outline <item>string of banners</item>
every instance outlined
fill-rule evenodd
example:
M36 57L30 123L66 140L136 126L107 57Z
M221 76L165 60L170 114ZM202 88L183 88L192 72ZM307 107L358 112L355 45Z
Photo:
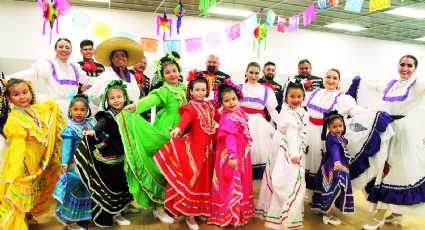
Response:
M303 26L307 27L310 23L316 19L315 0L302 13L290 17L276 15L272 9L268 9L266 23L261 24L262 9L260 12L259 20L256 13L244 20L243 23L248 31L254 35L254 53L257 42L257 58L259 55L261 42L264 41L264 50L266 47L266 39L268 26L273 27L277 17L277 32L298 32L301 14L303 17ZM201 51L207 47L211 49L220 46L224 44L225 36L230 43L241 37L241 24L238 23L222 31L206 35L204 40L202 37L187 38L183 40L186 52L194 52ZM65 0L37 0L38 6L43 9L44 26L43 27L43 36L45 33L46 24L50 24L50 41L52 31L54 31L54 25L56 25L56 31L58 34L58 29L59 17L65 15L70 9L73 6ZM72 23L84 30L89 30L93 36L103 39L108 39L112 34L114 29L105 24L94 20L88 15L77 8L73 7ZM171 39L172 19L167 18L166 11L162 16L158 16L157 23L157 35L160 36L161 28L163 33L162 36L164 53L171 51L182 52L182 41L178 39ZM146 53L158 53L159 40L154 38L140 37L140 43ZM391 0L370 0L370 4L369 11L373 11L391 7ZM360 12L363 4L365 0L347 0L344 9L348 11ZM180 1L178 6L174 9L174 13L177 18L177 30L179 34L182 23L182 18L185 13L184 5ZM339 0L317 0L318 6L321 12L329 5L339 6ZM136 41L136 36L122 31L118 31L115 36L127 37ZM92 28L88 27L93 24Z

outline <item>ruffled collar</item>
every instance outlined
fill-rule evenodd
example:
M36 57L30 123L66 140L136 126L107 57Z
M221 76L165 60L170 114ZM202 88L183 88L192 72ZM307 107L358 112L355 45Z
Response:
M187 104L186 93L186 87L183 83L171 84L165 81L163 87L165 87L169 89L173 94L175 99L182 100L182 101L181 105L185 105Z
M228 118L229 119L240 124L244 127L244 131L243 133L251 143L252 141L248 125L248 121L249 119L245 112L239 107L233 112L230 112L226 110L223 110L222 113L222 117L227 116Z
M71 128L80 138L83 138L82 133L83 131L87 131L93 128L94 127L94 123L91 119L87 118L85 118L81 121L77 121L71 118L68 123L67 126Z
M384 91L383 101L387 101L391 102L398 101L404 101L408 96L410 92L411 87L416 83L416 78L414 77L410 77L412 78L395 80L390 81Z
M308 108L315 110L322 113L329 113L337 102L338 97L342 95L344 93L337 91L339 90L330 90L319 88L315 90L314 90L308 100L307 105Z
M57 56L55 56L54 60L61 64L66 64L69 62L67 61L63 61L57 58Z

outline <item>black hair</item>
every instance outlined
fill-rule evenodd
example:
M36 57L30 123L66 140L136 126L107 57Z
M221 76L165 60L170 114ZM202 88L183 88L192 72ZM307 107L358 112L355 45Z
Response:
M269 61L265 63L263 69L267 68L265 67L271 65L275 67L276 67L276 66L274 62Z
M340 120L342 121L344 126L344 130L342 133L343 136L346 132L345 122L343 117L342 115L338 113L339 112L335 110L333 111L328 112L330 113L324 114L324 118L325 122L324 121L323 128L321 138L322 140L326 140L326 135L328 126L329 126L336 120Z
M88 111L88 114L87 112L86 117L90 117L91 115L91 110L89 106L88 99L88 95L79 93L81 94L79 94L75 95L73 99L71 101L69 106L69 110L76 102L83 102L86 107ZM71 115L68 109L68 117L71 118L73 117Z
M326 73L326 75L329 71L333 71L337 73L338 75L338 79L341 80L341 75L339 70L334 68L329 69Z
M84 48L83 47L83 46L90 45L93 47L94 47L94 45L93 41L86 39L80 42L80 49Z
M210 96L209 95L209 84L207 80L202 74L200 74L196 76L196 79L190 81L188 86L187 95L187 99L190 100L190 90L193 90L194 85L197 83L202 83L206 84L206 88L207 92L206 97Z
M180 59L181 57L179 53L175 51L171 51L172 54L175 58ZM168 58L168 55L167 56Z
M34 92L32 87L29 83L22 79L12 78L7 81L7 85L6 85L4 93L4 97L10 97L10 90L12 87L13 86L19 84L23 84L27 85L28 88L31 94L32 98L32 99L30 103L31 105L34 104L35 98Z
M287 104L287 96L290 90L293 89L301 89L301 90L303 93L303 100L305 97L305 90L300 80L296 79L295 82L289 81L286 88L284 92L285 92L285 101Z
M241 95L238 94L239 89L236 88L226 83L221 83L218 87L218 101L216 107L218 107L218 109L221 105L222 100L223 102L223 94L233 91L236 95L238 98L238 100L242 100Z
M251 67L258 67L260 71L261 69L260 65L256 62L250 62L247 67L246 70L247 72L250 66Z
M299 61L298 66L298 68L301 64L308 63L310 66L311 68L311 62L310 64L309 60L305 59L303 59Z
M113 65L113 62L112 61L114 53L118 51L123 51L128 59L128 55L127 51L123 50L114 50L113 52L112 50L110 57L111 65Z
M72 45L70 40L66 38L59 38L56 42L54 47L56 50L58 42L63 41L67 41L71 46L72 49Z
M404 55L404 56L400 58L399 63L400 64L403 59L406 58L410 58L414 60L415 67L418 67L418 61L416 57L412 55Z
M109 104L109 92L114 89L120 90L123 94L126 100L125 99L123 107L124 106L128 105L130 103L129 100L128 95L126 91L123 86L119 84L114 84L116 85L109 86L104 96L105 98L106 96L105 105L105 110L107 110L111 109L110 105Z
M179 71L180 72L181 72L181 68L180 70L179 66L176 61L173 60L168 57L168 56L169 55L165 56L160 59L161 65L161 75L163 79L163 81L165 81L164 76L164 70L166 66L170 64L174 64L177 68Z

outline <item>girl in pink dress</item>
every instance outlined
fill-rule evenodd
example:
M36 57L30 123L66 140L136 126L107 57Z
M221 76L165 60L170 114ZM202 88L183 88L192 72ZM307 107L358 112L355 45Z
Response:
M219 127L217 137L217 146L215 158L211 192L211 214L208 218L208 223L223 226L231 224L236 226L246 224L254 211L253 186L252 179L250 146L251 138L248 126L248 117L239 106L239 100L243 98L242 93L238 87L226 79L215 91L215 105L218 107L223 106L222 116L219 123Z

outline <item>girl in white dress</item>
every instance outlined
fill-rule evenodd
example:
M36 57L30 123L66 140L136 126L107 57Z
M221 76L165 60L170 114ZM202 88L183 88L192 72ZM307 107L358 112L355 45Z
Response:
M396 222L401 225L403 218L403 214L425 217L425 143L423 127L425 127L425 106L423 100L425 93L425 83L424 79L415 77L414 74L418 67L418 61L414 56L406 55L400 59L398 66L399 79L390 81L389 83L375 83L363 80L358 77L354 79L351 87L353 94L357 99L358 104L366 107L370 107L374 106L387 112L395 119L391 124L395 133L390 142L387 159L384 167L380 170L375 183L369 194L368 200L371 202L370 211L378 210L372 220L362 228L367 229L376 229L381 227L386 223ZM384 217L387 211L393 212L390 216Z
M272 152L268 160L262 183L259 197L255 211L255 215L260 218L266 220L265 227L276 229L285 229L289 228L294 229L302 228L305 187L304 172L304 162L306 147L305 141L306 133L306 123L308 119L308 114L302 105L305 95L305 90L300 80L290 79L287 84L282 109L276 121L277 129L273 137Z
M267 122L263 109L267 108L271 116L272 121L276 121L279 113L276 111L277 101L274 92L268 87L258 83L260 71L260 65L254 61L248 64L246 71L246 83L240 85L244 98L240 102L241 107L249 117L248 123L251 134L253 140L251 148L253 179L261 179L263 175L267 159L271 151L271 143L275 129L271 124Z
M322 153L325 148L321 136L323 124L323 114L336 110L343 116L351 115L351 119L346 119L347 128L345 137L349 140L347 148L352 158L350 166L350 175L352 182L353 192L364 187L377 173L377 169L382 166L385 160L387 152L387 146L392 135L392 130L387 128L391 120L388 114L384 112L374 112L358 106L352 97L343 93L338 90L340 81L340 72L336 69L330 69L326 74L324 81L325 85L325 89L315 89L307 101L309 120L307 127L308 133L306 139L308 148L305 167L306 171L306 185L310 200L313 191L316 186L315 179L322 157Z
M79 83L86 85L92 85L96 78L88 77L85 72L81 69L79 64L68 62L68 60L72 52L72 46L70 41L66 38L59 38L55 44L55 50L56 54L55 58L51 60L45 59L37 61L32 67L26 70L13 74L8 77L15 77L27 80L43 80L45 84L44 86L47 90L47 94L37 94L37 98L39 102L43 102L47 99L52 99L58 104L61 110L66 112L68 110L69 102L68 96L73 92L76 93L78 92Z

